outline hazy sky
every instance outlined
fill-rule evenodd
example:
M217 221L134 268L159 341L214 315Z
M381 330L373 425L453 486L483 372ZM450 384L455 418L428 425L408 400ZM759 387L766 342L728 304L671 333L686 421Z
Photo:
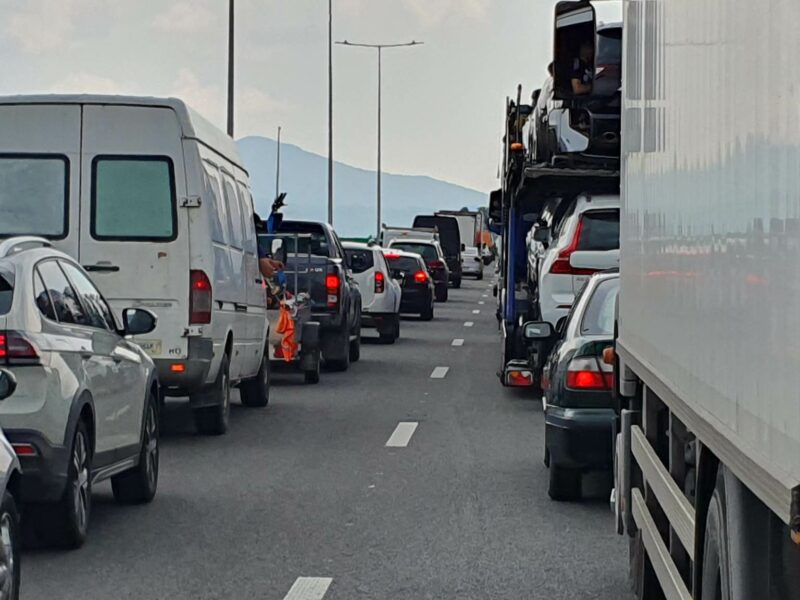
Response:
M428 175L486 191L495 187L505 98L522 81L527 95L543 81L550 47L553 0L334 0L334 39L364 42L425 41L425 46L384 52L384 169L391 172ZM3 18L0 28L0 49L5 62L0 77L0 93L67 92L129 93L179 96L221 127L225 125L225 97L227 0L0 0ZM237 137L254 134L274 137L277 126L282 124L285 140L322 155L327 153L327 0L237 0ZM376 143L376 56L372 50L335 47L335 159L361 167L374 168Z

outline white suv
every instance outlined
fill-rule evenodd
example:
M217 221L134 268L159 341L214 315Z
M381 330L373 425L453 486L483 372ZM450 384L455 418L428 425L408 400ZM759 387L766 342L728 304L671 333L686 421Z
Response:
M537 301L540 318L556 327L560 319L567 316L577 295L594 272L619 267L619 218L620 212L619 195L597 196L580 195L572 203L565 214L556 232L545 232L553 236L552 240L539 263Z
M392 276L383 254L383 250L380 246L349 242L342 242L354 278L358 284L362 299L362 325L377 328L382 343L392 344L400 337L400 305L402 293L400 285Z
M76 548L85 541L91 508L92 485L110 477L115 498L124 503L150 502L156 493L159 464L159 390L154 362L126 336L150 333L156 326L156 316L144 309L126 309L122 312L124 326L120 328L106 300L76 262L41 238L17 237L0 242L0 363L11 370L18 381L14 395L0 404L0 424L19 457L23 473L21 483L22 501L40 510L28 523L58 544Z

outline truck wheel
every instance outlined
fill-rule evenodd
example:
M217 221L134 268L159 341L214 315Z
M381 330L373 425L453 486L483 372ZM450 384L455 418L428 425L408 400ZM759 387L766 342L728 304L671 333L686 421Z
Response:
M194 417L196 428L199 433L206 435L221 435L226 433L229 425L230 405L230 393L229 358L226 353L222 359L216 381L208 393L215 403L211 406L203 406L194 410Z
M579 470L569 469L551 463L549 468L550 474L548 494L554 501L567 501L580 499L581 493L581 473Z
M136 467L113 477L111 481L113 494L116 501L125 504L134 504L149 503L155 496L158 482L159 462L159 409L155 395L151 392L146 403L143 427L142 442L139 454L139 461Z
M336 333L332 338L327 346L336 348L333 358L330 352L323 351L323 356L326 368L332 371L343 372L348 370L350 365L350 343L348 330L346 327L341 331Z
M251 407L263 407L267 406L269 402L271 373L268 348L265 348L260 367L258 372L255 377L244 381L239 385L241 402L244 406Z

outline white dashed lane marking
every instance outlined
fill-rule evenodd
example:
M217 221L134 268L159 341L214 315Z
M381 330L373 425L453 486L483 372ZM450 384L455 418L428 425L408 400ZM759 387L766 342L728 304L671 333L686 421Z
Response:
M479 301L478 304L481 305L485 305L485 301Z
M441 379L445 378L449 370L450 367L442 366L435 367L430 376L430 378Z
M292 586L283 600L322 600L326 593L332 582L332 578L308 577L299 577Z
M387 447L393 447L398 448L403 447L407 447L411 438L418 426L418 422L400 422L397 426L385 445Z
M459 347L464 345L464 341L466 340L457 338L455 339L454 339L451 345L454 346Z
M470 321L468 321L464 323L465 328L466 327L473 327L474 323Z
M474 314L480 314L480 309L476 309L471 312Z

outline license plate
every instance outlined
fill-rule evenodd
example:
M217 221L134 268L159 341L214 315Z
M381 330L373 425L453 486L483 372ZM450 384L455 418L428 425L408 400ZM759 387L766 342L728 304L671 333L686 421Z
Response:
M136 342L149 356L160 356L162 353L162 340L145 340L137 339Z

